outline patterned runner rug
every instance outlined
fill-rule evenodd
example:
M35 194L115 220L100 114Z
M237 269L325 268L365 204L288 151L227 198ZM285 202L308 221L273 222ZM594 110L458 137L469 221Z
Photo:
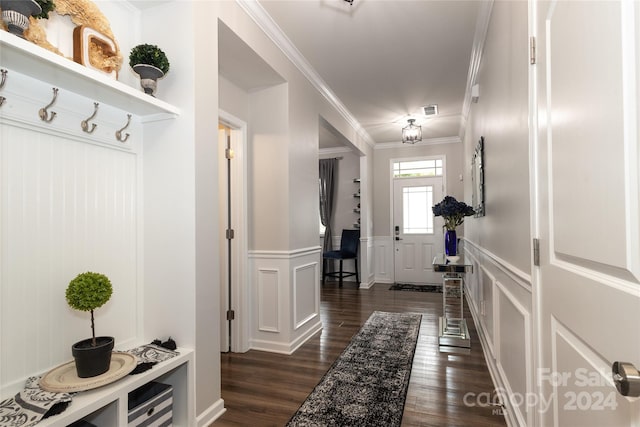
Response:
M400 426L421 319L421 315L412 313L389 313L376 311L369 318L287 424L288 427L309 426Z
M403 283L395 283L390 286L389 290L417 291L422 292L437 292L442 293L442 284L435 285L427 284L422 285Z

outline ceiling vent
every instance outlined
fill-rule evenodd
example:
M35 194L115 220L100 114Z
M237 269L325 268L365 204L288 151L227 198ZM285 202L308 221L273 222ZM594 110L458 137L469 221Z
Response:
M438 113L438 108L437 104L431 104L433 105L429 105L422 107L423 109L423 114L426 116L430 116L437 115Z

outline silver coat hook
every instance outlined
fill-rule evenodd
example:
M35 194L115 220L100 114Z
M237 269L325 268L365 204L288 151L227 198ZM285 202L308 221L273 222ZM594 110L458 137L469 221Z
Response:
M125 126L115 132L115 136L118 141L123 143L127 141L127 140L130 135L129 133L126 133L124 138L122 138L122 132L129 126L131 118L131 114L127 114L127 122Z
M98 110L99 104L100 103L94 102L94 111L92 115L86 119L81 122L81 126L83 131L87 133L93 133L93 132L97 126L97 124L93 123L91 125L91 129L89 129L89 121L93 119L96 115Z
M3 88L5 84L8 71L5 69L0 69L1 76L0 85L0 89L2 89ZM6 100L6 98L2 96L0 96L0 107L3 105Z
M53 98L51 102L47 105L39 110L39 116L41 120L46 122L50 122L55 118L56 114L56 112L52 111L50 116L48 110L55 102L57 98L58 92L58 88L53 87L55 88L52 88L53 92Z

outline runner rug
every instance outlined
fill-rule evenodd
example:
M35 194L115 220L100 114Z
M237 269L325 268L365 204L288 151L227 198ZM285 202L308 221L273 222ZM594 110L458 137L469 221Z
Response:
M421 319L421 315L412 313L389 313L376 311L370 317L321 380L287 424L288 427L309 426L400 426Z

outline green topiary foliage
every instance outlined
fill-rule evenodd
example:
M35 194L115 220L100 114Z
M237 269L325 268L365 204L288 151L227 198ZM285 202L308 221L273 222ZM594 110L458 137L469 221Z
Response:
M132 67L138 64L145 64L154 66L166 74L169 70L170 66L168 59L163 51L155 45L147 44L141 44L136 46L131 50L129 58L129 65Z
M103 274L91 272L86 272L80 274L70 282L66 290L66 299L69 306L76 310L85 311L90 311L91 315L92 343L94 347L96 345L94 315L94 310L105 304L111 297L113 290L110 280Z
M40 6L42 8L42 12L38 15L34 15L35 18L42 19L48 19L49 17L49 13L55 9L55 4L53 0L36 0L36 1Z
M66 299L69 305L73 308L82 311L91 311L104 305L110 298L113 291L111 281L104 275L99 273L89 272L79 274L69 284L66 291Z

